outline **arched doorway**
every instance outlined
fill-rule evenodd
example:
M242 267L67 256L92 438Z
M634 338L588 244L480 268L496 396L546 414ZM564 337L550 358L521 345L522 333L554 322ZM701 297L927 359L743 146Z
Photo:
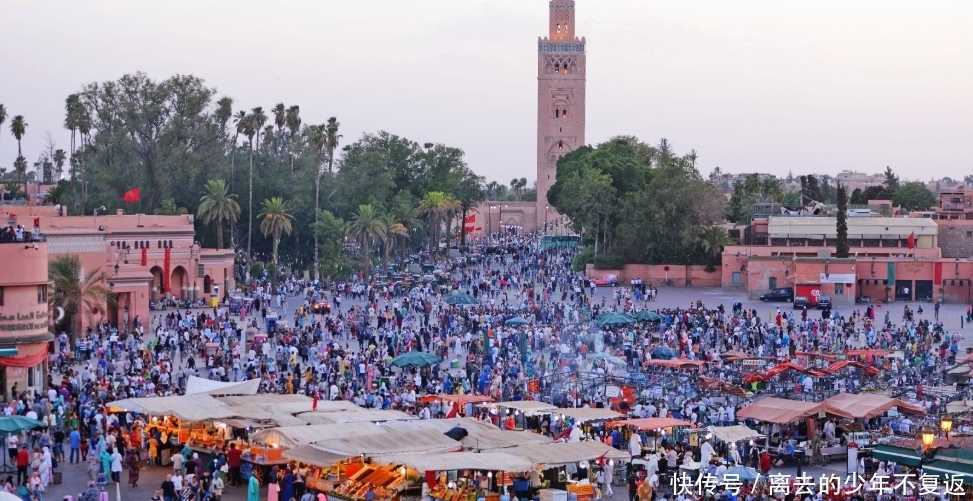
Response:
M203 281L204 288L203 289L203 293L207 294L211 294L212 279L211 278L208 274L204 276Z
M151 285L151 298L153 301L157 301L164 296L164 272L162 268L158 266L154 266L149 270L153 277Z
M172 272L170 281L171 293L183 299L187 298L188 292L183 289L189 285L188 280L188 274L184 267L178 265Z

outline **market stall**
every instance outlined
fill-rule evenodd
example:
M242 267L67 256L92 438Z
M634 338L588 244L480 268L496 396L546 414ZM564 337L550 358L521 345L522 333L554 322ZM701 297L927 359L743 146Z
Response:
M916 415L923 415L927 412L922 406L912 404L903 400L875 394L862 394L838 393L838 394L822 402L823 407L822 411L828 414L849 419L870 419L894 408L901 413Z
M396 410L377 410L373 409L369 410L359 408L355 411L325 412L320 411L301 413L296 417L310 424L334 424L353 423L397 421L403 421L418 420L418 417Z
M241 382L227 382L215 381L194 376L190 376L187 380L185 394L188 395L200 394L215 395L256 395L258 391L261 380L257 378Z
M429 497L442 501L463 501L474 500L478 497L477 490L489 491L497 482L498 478L502 484L507 474L514 473L521 474L522 480L513 480L515 491L524 492L529 489L529 481L522 476L534 468L533 462L521 456L502 453L484 453L459 452L439 455L398 455L382 457L383 461L405 465L425 474ZM487 492L483 497L488 500L499 499L499 495ZM486 481L485 489L480 489ZM518 485L519 482L527 485Z
M544 483L550 488L565 490L577 497L578 501L590 501L598 496L593 482L595 465L610 461L614 464L630 462L632 458L625 452L596 441L525 445L502 450L505 453L523 457L535 463L543 471Z
M283 414L294 414L313 411L313 399L304 395L296 394L269 394L265 393L251 396L226 396L218 397L217 400L231 406L250 405L272 412ZM350 405L355 406L350 401L342 405ZM324 402L318 402L319 405Z
M658 450L660 446L667 438L673 432L673 428L691 427L691 423L677 419L667 418L647 418L618 420L607 423L607 428L624 428L624 434L623 438L627 444L633 434L638 433L642 434L641 441L644 450L649 450L653 451Z
M257 432L251 435L251 441L255 443L278 447L286 449L291 449L318 441L338 438L382 434L387 433L387 430L379 426L363 426L357 423L336 424L305 425L273 428Z
M544 402L534 401L509 401L507 402L485 403L478 404L477 407L488 412L491 418L501 429L512 430L524 430L531 429L540 431L540 416L554 413L560 411L556 406Z
M431 395L420 398L420 403L429 404L439 401L444 417L448 418L455 417L464 417L473 416L475 411L475 405L487 402L494 402L493 398L483 395L462 394L458 395Z

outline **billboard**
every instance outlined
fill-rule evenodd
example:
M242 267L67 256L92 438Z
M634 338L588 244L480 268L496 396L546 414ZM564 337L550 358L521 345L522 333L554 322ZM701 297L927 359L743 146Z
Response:
M817 306L817 298L822 295L820 284L797 284L796 296L803 296L808 298L810 306Z

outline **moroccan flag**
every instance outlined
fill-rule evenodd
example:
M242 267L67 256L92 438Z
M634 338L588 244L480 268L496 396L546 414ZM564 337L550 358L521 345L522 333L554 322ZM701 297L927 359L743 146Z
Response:
M910 249L914 249L915 247L915 235L914 230L909 236L907 240L909 250Z
M147 248L142 248L141 251L141 266L147 266Z
M465 226L464 228L464 232L467 233L471 233L474 231L474 227L472 226Z
M476 221L476 216L477 215L473 214L464 219L464 223L466 224L471 223L475 223Z
M124 194L123 199L126 202L136 202L140 200L140 188L136 188L129 191Z

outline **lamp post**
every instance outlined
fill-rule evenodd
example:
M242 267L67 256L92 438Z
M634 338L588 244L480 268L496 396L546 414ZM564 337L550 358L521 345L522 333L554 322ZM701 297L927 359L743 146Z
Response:
M547 235L548 229L548 214L549 206L545 206L545 218L544 231L545 235Z
M945 437L948 441L949 437L949 433L951 430L953 423L952 417L945 415L940 419L940 426L945 435Z
M924 427L920 432L922 442L924 447L924 451L930 449L934 443L936 434L935 430L929 427ZM950 426L952 424L950 421Z

